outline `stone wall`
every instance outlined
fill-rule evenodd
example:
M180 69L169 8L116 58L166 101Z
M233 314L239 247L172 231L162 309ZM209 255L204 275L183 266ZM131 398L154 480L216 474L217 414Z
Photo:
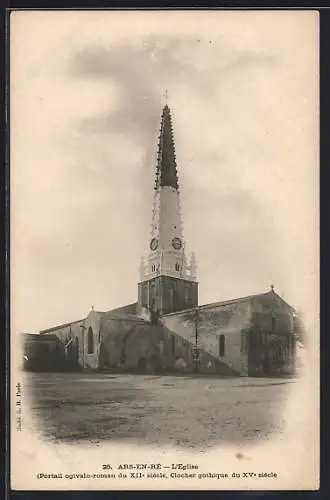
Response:
M171 340L165 335L163 325L155 325L136 317L109 317L102 317L101 326L100 369L118 369L124 371L161 371L170 369L173 365L175 360L171 354Z
M161 323L154 325L138 318L120 317L105 317L101 322L100 369L118 371L131 371L161 373L166 372L182 372L191 373L195 371L195 364L193 354L194 345L191 340L182 336L179 332L175 332L166 327ZM215 356L201 348L198 371L202 373L217 373L232 376L238 374Z
M103 319L102 317L100 335L101 333L100 360L100 369L114 369L121 366L124 363L126 355L124 351L127 338L133 330L136 324L143 320L134 321L129 319L108 317Z
M281 333L290 331L292 333L294 324L293 319L293 309L274 293L270 293L268 294L261 295L252 299L253 316L253 327L260 331L271 332L275 331Z
M293 309L274 293L270 292L258 296L202 306L197 308L173 313L162 316L157 325L138 317L133 313L136 309L136 303L104 313L92 310L85 319L42 331L42 335L55 335L64 346L69 346L73 351L66 350L67 360L76 359L77 368L82 367L92 369L160 372L165 371L178 371L194 372L196 365L194 355L196 332L197 327L199 354L198 371L202 373L214 373L226 375L257 375L261 373L270 353L280 366L286 359L293 367L295 347L293 337Z
M195 282L168 276L158 276L154 278L138 284L138 296L139 298L137 311L139 315L144 305L150 309L153 308L156 312L157 310L163 314L171 313L175 311L179 311L195 307L198 302L198 283Z
M293 374L295 370L295 357L296 347L294 335L294 309L274 293L269 293L253 298L252 303L253 310L251 328L249 335L249 372L250 376L268 374L282 371Z
M242 375L247 375L248 367L247 349L244 343L244 335L250 326L252 309L249 301L232 303L223 305L217 304L198 308L198 318L196 323L196 310L185 311L168 315L162 317L162 323L171 331L176 333L188 341L189 343L194 344L196 325L198 334L200 350L204 353L211 355L213 359L225 364ZM224 334L224 351L223 356L220 356L220 336ZM203 369L203 362L201 368Z
M27 370L36 371L61 371L65 365L65 356L63 344L54 335L48 338L37 335L24 335L22 339L23 355L23 368Z
M99 353L100 337L99 333L100 329L100 318L102 313L92 310L85 319L63 325L49 330L44 330L39 333L43 336L55 335L64 346L68 345L66 352L67 359L73 359L72 351L77 349L77 353L78 363L80 367L89 368L94 370L99 368ZM88 353L88 334L90 327L93 337L93 353ZM68 343L71 339L72 343Z
M80 351L82 345L82 341L83 331L81 327L84 323L84 320L80 320L75 322L65 324L48 330L44 330L40 332L41 337L46 337L55 335L56 337L63 347L63 351L65 356L66 363L65 364L65 369L71 370L75 370L79 369L79 366L82 366L82 355ZM65 349L65 347L71 339L71 342L68 349Z

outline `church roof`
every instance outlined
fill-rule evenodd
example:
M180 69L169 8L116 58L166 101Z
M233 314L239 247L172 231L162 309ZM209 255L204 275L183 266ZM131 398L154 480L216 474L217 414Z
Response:
M125 321L129 323L145 323L143 319L139 318L136 313L137 304L136 302L127 305L106 311L101 313L101 332L104 326L108 320L121 320Z
M171 115L169 106L166 104L163 109L161 117L161 123L158 147L157 162L155 189L162 186L169 186L178 189L178 181L176 160Z
M141 325L150 325L136 314L137 302L136 302L110 310L98 313L101 315L101 330L107 321L112 319L123 320L129 322L133 322L136 326ZM288 308L293 312L295 311L293 307L288 304L285 300L272 290L271 291L259 294L254 294L224 301L219 301L201 305L197 307L198 310L205 310L217 307L232 305L248 301L268 299L276 297L279 300ZM47 338L50 338L49 333L65 327L68 327L73 324L81 323L85 320L83 319L69 323L62 324L51 328L40 331L40 334L21 334L28 339L35 340L41 339L43 335L47 333ZM182 310L166 314L165 316L185 314L190 311L195 311L196 308L192 308L188 309Z
M113 315L134 315L136 314L137 302L133 302L135 303L126 304L128 305L118 307L114 309L107 311L106 311L102 314Z
M31 334L23 333L23 339L25 343L31 342L35 342L35 341L39 342L52 341L58 342L58 338L55 334L51 334L47 335L47 337L44 336L39 334Z
M245 302L255 300L261 300L265 298L273 298L275 297L281 301L287 307L292 311L295 309L287 303L285 300L272 290L264 293L257 294L253 294L246 296L238 298L228 300L224 301L219 301L197 306L197 310L203 310L215 307L219 307L223 306L234 305ZM190 311L196 310L196 308L188 309L167 314L166 316L178 314L183 313Z
M68 322L61 324L55 326L50 328L44 329L40 331L40 335L47 334L49 334L49 332L54 331L67 327L69 327L74 324L81 323L85 320L83 319L79 319L81 320L77 320L70 322Z
M249 301L252 299L257 299L263 297L271 296L272 292L264 292L266 293L257 294L253 294L246 296L233 299L231 299L224 301L219 301L202 305L201 305L197 308L201 309L205 309L216 306L225 306L244 302Z

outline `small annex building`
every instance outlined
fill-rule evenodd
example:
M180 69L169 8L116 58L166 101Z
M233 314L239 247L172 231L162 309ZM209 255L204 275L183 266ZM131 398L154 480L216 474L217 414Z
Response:
M64 346L60 338L56 334L50 333L49 335L45 336L39 334L23 333L22 338L23 364L24 369L30 371L59 371L73 367L72 363L68 359L66 355Z

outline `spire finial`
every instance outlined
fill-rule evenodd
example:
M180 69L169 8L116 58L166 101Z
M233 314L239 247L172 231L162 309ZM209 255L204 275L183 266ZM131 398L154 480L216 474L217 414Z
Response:
M274 285L272 284L270 285L271 291L274 291Z
M165 106L167 106L168 98L168 93L167 89L165 89L164 96L165 102Z

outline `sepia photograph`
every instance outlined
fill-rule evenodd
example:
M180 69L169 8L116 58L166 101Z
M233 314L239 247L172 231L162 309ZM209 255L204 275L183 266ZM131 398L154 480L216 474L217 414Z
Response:
M10 14L10 151L11 449L12 489L39 490L190 490L298 490L319 488L319 124L319 53L318 12L309 11L92 11L22 11Z

